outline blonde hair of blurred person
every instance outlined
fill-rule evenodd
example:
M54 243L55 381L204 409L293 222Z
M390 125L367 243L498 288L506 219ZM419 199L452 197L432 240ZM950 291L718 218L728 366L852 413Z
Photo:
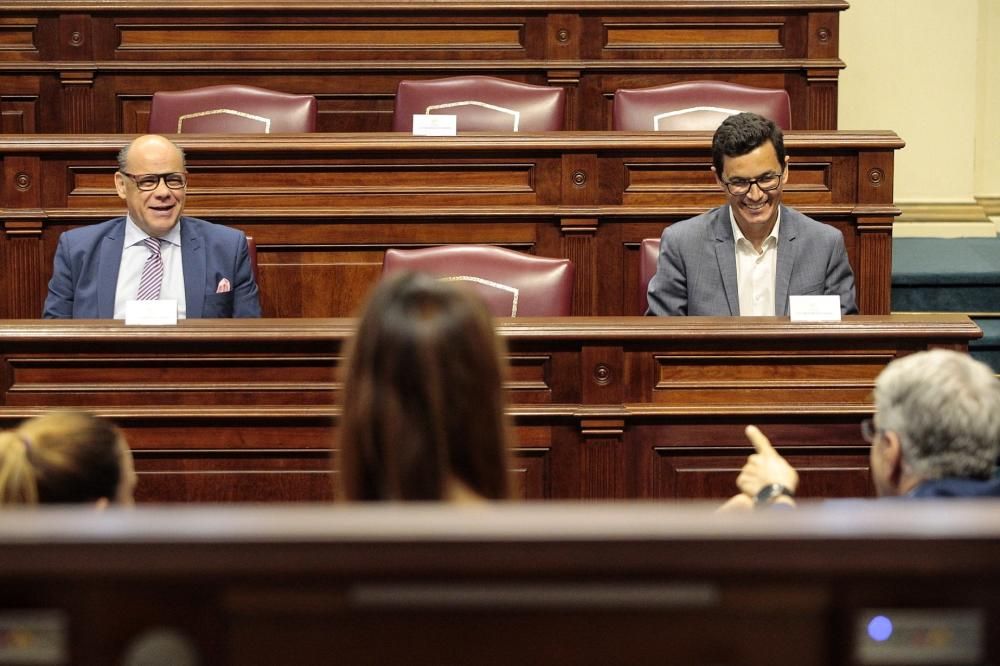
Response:
M110 422L82 412L65 411L52 413L27 420L15 429L0 433L0 505L24 505L66 503L94 503L100 507L110 504L132 504L136 478L131 453L120 430Z
M339 428L340 496L349 500L439 500L456 501L508 499L509 438L503 389L505 366L503 347L495 333L491 316L477 297L463 287L418 273L404 273L381 282L374 290L361 315L346 364L342 421Z

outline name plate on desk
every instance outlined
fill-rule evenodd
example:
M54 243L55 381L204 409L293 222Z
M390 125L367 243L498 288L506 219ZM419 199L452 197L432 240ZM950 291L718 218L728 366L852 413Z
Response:
M412 134L416 136L457 136L457 116L448 114L413 114Z
M791 295L789 304L790 321L841 321L841 306L840 297L836 295L820 295L816 296L798 295Z
M131 300L126 303L125 320L125 325L177 325L177 300Z

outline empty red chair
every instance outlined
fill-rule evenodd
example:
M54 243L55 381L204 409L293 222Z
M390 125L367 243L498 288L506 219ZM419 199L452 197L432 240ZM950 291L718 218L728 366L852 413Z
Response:
M770 119L783 129L791 129L790 99L786 90L759 88L717 81L692 81L638 89L620 89L615 92L613 107L613 129L626 131L669 130L715 130L725 118L747 110Z
M246 238L248 246L248 255L250 260L253 277L258 283L259 288L259 279L256 243L253 236L247 235Z
M648 308L647 290L650 281L656 273L658 259L660 248L660 238L648 238L642 240L640 246L639 271L640 277L638 287L638 301L639 307L638 312L641 314L645 313Z
M565 92L563 88L527 84L489 76L472 75L428 80L402 80L398 85L393 116L393 130L411 132L413 114L450 114L457 116L457 130L462 131L557 131L563 129L565 113Z
M390 249L386 251L383 264L383 276L406 270L425 272L446 280L463 282L471 286L483 298L492 315L500 317L547 316L567 316L571 314L574 274L572 262L568 259L545 258L488 245L450 245L412 250Z
M157 134L188 133L269 133L314 132L316 123L316 98L311 95L288 94L245 85L218 85L188 90L155 93L151 105L149 131Z

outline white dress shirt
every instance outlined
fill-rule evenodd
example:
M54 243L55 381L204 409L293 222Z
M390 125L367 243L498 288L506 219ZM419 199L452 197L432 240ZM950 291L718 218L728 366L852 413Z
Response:
M124 319L126 302L135 299L143 269L150 252L143 242L149 236L127 216L123 249L116 288L114 319ZM160 300L176 300L178 309L177 315L179 320L185 318L186 309L181 246L180 221L161 239L161 256L164 267L164 274L160 292Z
M762 249L759 253L751 242L745 237L735 221L734 214L730 206L730 216L735 242L735 253L740 312L740 316L775 316L775 294L778 233L780 222L780 208L773 228L762 244Z

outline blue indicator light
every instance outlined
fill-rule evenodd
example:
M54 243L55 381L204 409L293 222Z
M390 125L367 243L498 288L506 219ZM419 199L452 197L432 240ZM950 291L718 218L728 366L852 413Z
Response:
M881 642L890 638L893 631L893 626L891 620L884 616L880 615L872 618L867 626L868 635L875 641Z

